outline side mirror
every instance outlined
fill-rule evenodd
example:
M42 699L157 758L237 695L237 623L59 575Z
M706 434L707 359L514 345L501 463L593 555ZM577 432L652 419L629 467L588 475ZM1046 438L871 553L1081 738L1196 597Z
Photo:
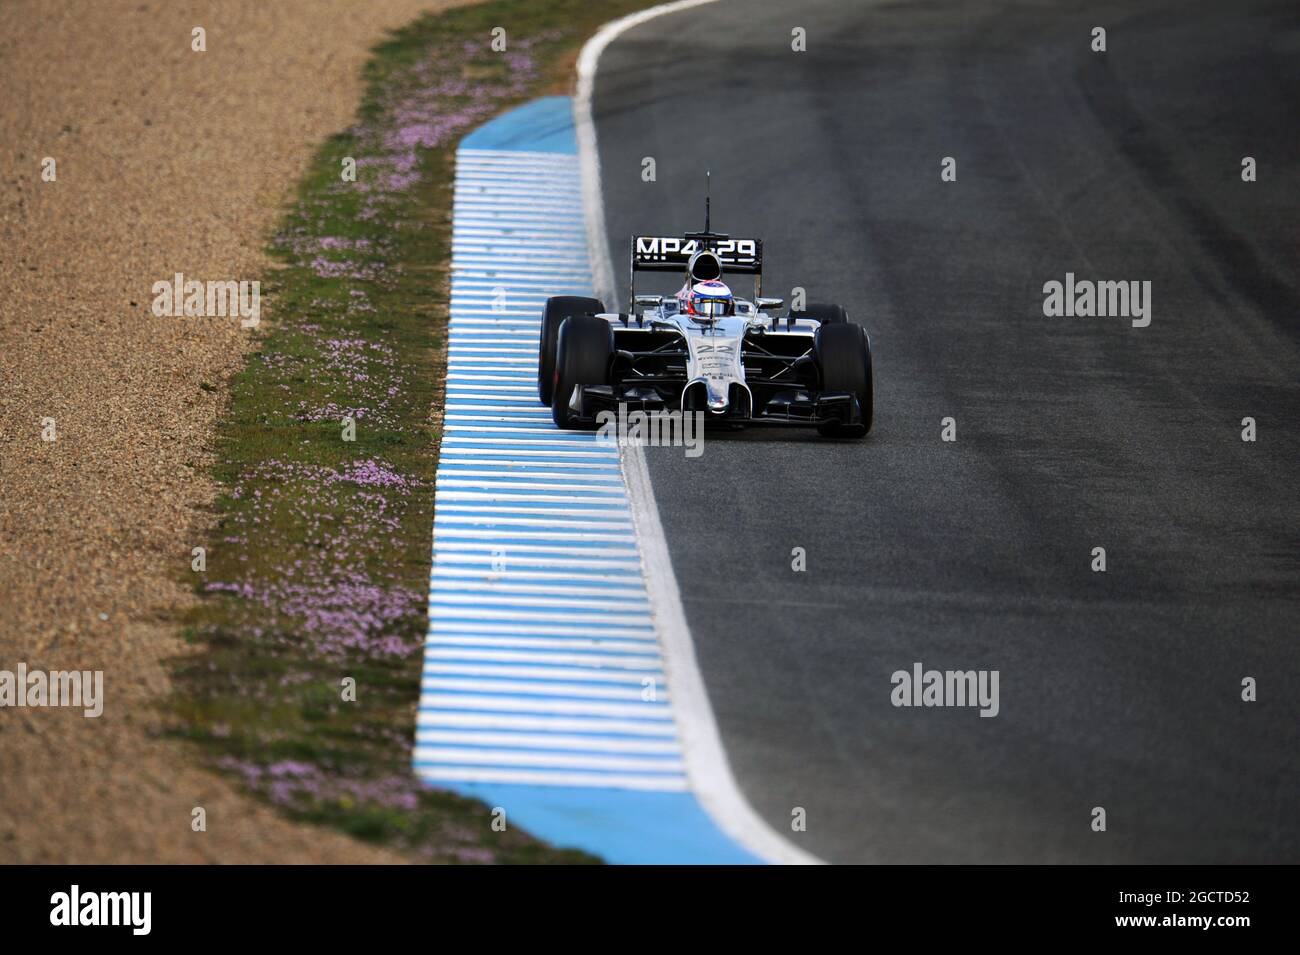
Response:
M765 311L773 309L780 309L784 302L783 298L777 297L758 297L756 300L756 305L759 311Z
M634 300L635 306L640 307L657 308L662 304L664 296L660 295L635 295Z

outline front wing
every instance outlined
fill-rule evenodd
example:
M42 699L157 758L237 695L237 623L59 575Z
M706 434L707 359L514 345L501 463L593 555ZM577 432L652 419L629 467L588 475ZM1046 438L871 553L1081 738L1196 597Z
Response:
M708 411L700 387L687 389L687 345L678 331L661 328L614 325L614 352L608 385L579 387L572 406L581 418L593 422L602 411L619 412L621 404L627 411L699 411L705 414L705 424L793 424L814 425L834 421L844 424L859 424L863 415L856 395L849 392L829 392L821 389L820 375L812 355L815 323L789 323L788 327L747 334L741 339L741 358L745 373L743 385L732 383L729 407L722 413Z

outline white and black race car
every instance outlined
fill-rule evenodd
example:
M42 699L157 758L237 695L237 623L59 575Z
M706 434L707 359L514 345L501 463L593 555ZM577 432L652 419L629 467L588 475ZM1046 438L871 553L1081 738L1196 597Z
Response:
M862 327L849 321L839 305L813 305L778 316L784 300L761 296L762 243L755 239L734 239L708 230L679 237L634 236L631 251L631 290L628 312L608 312L597 298L554 296L545 302L540 337L538 388L541 403L550 406L557 426L568 429L595 428L600 411L618 412L621 403L627 410L701 412L707 424L750 425L775 423L815 425L826 436L861 438L872 429L874 387L870 339ZM634 286L638 272L683 273L684 285L676 295L638 295ZM721 280L724 272L754 275L754 300L736 299Z

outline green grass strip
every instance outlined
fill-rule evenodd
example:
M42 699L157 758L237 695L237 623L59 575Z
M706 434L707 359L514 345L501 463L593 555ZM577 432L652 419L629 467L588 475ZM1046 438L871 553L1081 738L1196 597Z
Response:
M204 574L195 574L202 600L184 626L197 651L175 662L174 732L196 742L205 760L293 819L325 825L430 862L496 863L595 861L581 853L553 849L513 827L493 832L489 806L419 784L410 768L423 648L445 358L451 193L456 144L473 128L507 108L567 86L571 63L582 42L602 23L648 4L645 0L500 0L423 17L377 47L366 69L367 89L355 124L320 147L270 248L280 266L262 279L265 318L247 367L231 381L231 401L219 427L215 475L221 486ZM506 51L491 50L493 27L506 29ZM345 181L346 160L355 160L356 181ZM355 683L355 701L345 700L345 680Z

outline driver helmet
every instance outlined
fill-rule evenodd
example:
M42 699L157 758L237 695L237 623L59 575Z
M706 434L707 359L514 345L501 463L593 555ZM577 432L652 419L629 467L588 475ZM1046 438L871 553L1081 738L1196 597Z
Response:
M735 305L732 293L728 286L721 281L710 280L696 283L685 297L685 311L690 315L710 321L735 314Z

